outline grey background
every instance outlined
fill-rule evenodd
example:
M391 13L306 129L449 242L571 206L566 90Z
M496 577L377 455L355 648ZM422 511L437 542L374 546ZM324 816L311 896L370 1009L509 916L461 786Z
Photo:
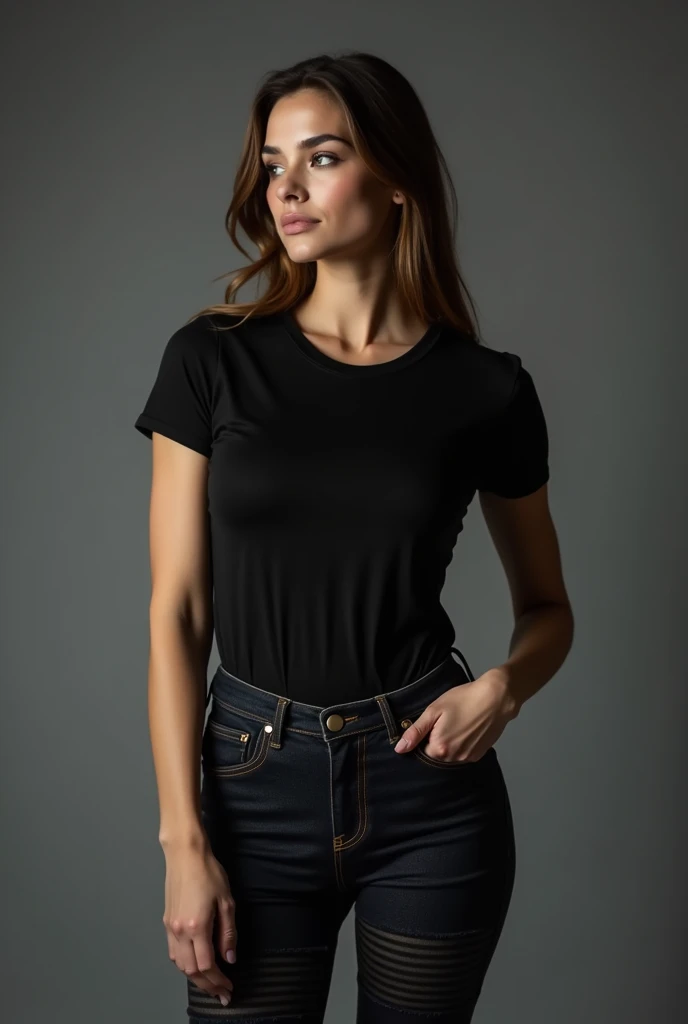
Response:
M220 275L244 263L224 235L222 223L251 97L261 73L324 50L355 48L375 51L405 72L422 95L453 173L461 210L459 250L490 347L519 352L538 385L551 434L551 502L576 621L575 646L562 669L507 729L498 746L516 817L518 870L511 910L476 1013L476 1024L607 1024L685 1020L686 879L685 770L686 703L686 241L686 10L680 2L503 2L321 4L129 3L8 4L3 47L3 170L2 511L2 969L6 1018L16 1024L184 1020L184 979L168 961L162 923L164 870L146 712L150 444L133 429L168 336L202 305L222 298ZM461 647L476 674L505 659L512 625L507 585L475 500L443 593ZM356 996L352 915L342 928L327 1024L352 1023Z

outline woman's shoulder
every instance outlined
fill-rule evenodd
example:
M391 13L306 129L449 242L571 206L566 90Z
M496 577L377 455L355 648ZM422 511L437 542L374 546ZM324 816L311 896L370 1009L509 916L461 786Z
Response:
M521 356L512 351L494 348L451 326L445 326L444 330L445 346L448 356L456 362L456 373L470 384L471 390L490 400L489 404L496 408L507 403L515 391L519 377L527 372L523 366Z
M243 315L212 311L197 314L178 326L168 337L166 348L182 358L213 363L217 357L221 339L229 335L237 334L244 338L252 336L261 325L262 318L251 318L247 321Z

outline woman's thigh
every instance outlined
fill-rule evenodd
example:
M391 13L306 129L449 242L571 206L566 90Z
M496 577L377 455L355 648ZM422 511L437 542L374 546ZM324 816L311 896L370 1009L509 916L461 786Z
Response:
M191 1024L208 1024L212 1022L239 1021L248 1024L322 1024L326 1010L340 926L350 909L351 903L344 905L341 896L315 901L307 897L301 900L294 894L290 902L277 894L272 901L267 893L260 902L252 902L237 893L240 908L235 964L217 963L233 984L232 999L226 1008L217 998L204 992L187 979L187 1012Z
M351 861L342 863L343 877L356 882L355 930L358 965L358 1024L395 1024L430 1021L436 1024L469 1024L506 917L515 879L515 842L511 808L505 782L494 747L479 761L445 766L417 755L395 753L382 733L377 742L369 744L367 790L369 807L367 840L351 851Z
M228 1007L187 980L187 1012L191 1024L232 1021L255 1024L323 1024L339 931L353 904L353 896L337 889L333 863L329 757L326 745L306 736L285 732L281 749L266 747L258 725L249 717L219 708L214 717L215 729L207 727L204 739L204 771L201 799L202 819L214 855L225 869L235 903L236 963L222 962L216 948L216 961L233 985L232 998ZM241 749L241 735L249 735L248 750Z

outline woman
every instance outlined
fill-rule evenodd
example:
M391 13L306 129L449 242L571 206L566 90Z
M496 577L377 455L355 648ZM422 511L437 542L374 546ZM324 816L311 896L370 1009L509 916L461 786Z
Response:
M267 77L255 100L226 224L234 243L239 222L262 256L234 277L224 305L208 307L171 335L137 429L153 440L149 699L151 735L161 808L160 840L166 857L165 923L170 957L186 977L191 1021L323 1021L339 927L355 906L359 1024L470 1022L510 901L516 862L509 797L493 745L524 703L558 670L571 644L572 623L547 496L547 428L532 379L517 355L480 344L456 261L442 174L446 167L416 93L400 73L374 55L317 56ZM476 491L511 588L516 626L508 660L473 679L439 597L455 542ZM231 303L237 288L261 271L269 284L263 296L248 304ZM208 694L211 709L204 729L204 695L213 630L221 659Z

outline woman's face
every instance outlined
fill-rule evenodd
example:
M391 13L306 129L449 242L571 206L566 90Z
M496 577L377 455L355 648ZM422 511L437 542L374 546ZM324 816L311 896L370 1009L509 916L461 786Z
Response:
M267 170L266 198L278 232L289 256L294 262L306 262L324 259L348 259L391 248L389 223L397 203L403 200L393 187L384 185L372 175L354 149L343 114L335 101L320 90L304 89L277 101L270 114L266 130L265 144L269 152L263 151L262 160ZM318 221L305 230L290 234L281 223L281 217L288 213L299 213ZM298 147L301 141L325 134L339 136L310 143L304 148Z

